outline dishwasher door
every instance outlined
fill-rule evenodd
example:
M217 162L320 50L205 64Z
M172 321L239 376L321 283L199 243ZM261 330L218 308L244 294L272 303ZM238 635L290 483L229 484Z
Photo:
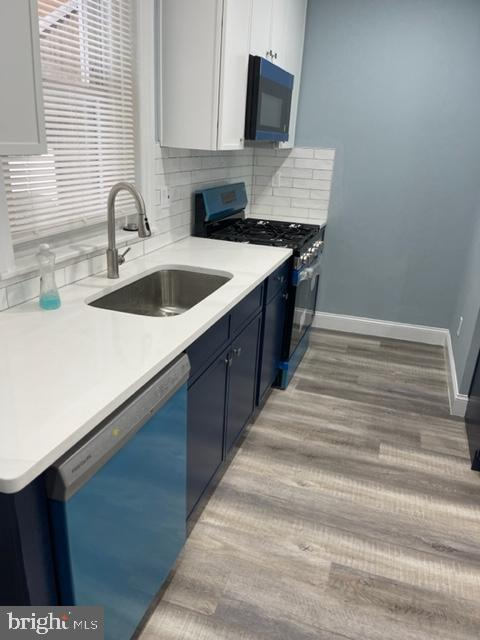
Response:
M185 540L186 504L186 425L188 357L182 356L105 422L90 436L56 463L49 471L47 480L59 586L63 605L102 605L105 610L105 637L109 640L128 640L172 568Z

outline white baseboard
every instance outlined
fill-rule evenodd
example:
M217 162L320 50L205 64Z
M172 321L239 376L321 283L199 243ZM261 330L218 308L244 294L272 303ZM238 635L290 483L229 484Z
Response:
M448 389L451 414L460 417L465 417L468 401L469 400L468 395L459 393L459 389L452 342L450 332L448 332L445 346L447 354L447 369Z
M443 346L446 350L448 389L451 414L464 418L469 396L459 393L454 356L450 334L448 329L439 328L393 322L367 318L334 314L322 312L316 312L313 326L317 328L371 336L411 341L426 344Z

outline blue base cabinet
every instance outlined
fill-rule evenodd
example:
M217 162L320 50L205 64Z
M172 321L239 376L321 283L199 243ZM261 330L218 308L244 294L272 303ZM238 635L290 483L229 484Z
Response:
M257 383L257 375L259 341L262 318L259 314L242 332L232 343L229 377L228 399L225 438L225 448L228 453L253 414L255 405L255 395Z
M191 359L193 375L190 380L188 392L187 448L187 516L190 516L232 447L254 412L256 394L259 346L264 294L263 283L237 305L227 316L221 319L186 351ZM228 342L224 345L226 327L228 327ZM218 347L223 344L225 348L218 354Z
M206 491L236 442L254 414L257 404L262 405L279 372L286 313L286 293L291 261L287 261L259 286L250 293L228 314L222 318L187 350L192 366L192 372L188 394L188 415L187 438L188 457L187 476L187 512L189 517Z
M225 400L227 377L227 365L230 356L229 352L225 352L215 360L205 372L188 389L188 418L187 459L188 478L187 485L187 514L190 514L222 462L223 458Z

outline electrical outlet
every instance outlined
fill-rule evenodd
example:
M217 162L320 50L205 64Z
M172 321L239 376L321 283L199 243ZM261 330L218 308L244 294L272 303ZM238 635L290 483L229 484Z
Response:
M272 182L273 187L281 187L281 180L282 176L281 175L281 171L277 171L273 177Z
M163 209L169 205L169 199L170 197L168 187L165 186L160 189L160 205Z
M463 324L464 319L463 316L460 316L459 323L458 325L456 334L458 338L460 336Z

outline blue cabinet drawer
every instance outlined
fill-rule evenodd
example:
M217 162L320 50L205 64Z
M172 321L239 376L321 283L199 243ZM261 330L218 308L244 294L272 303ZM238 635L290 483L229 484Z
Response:
M279 267L268 277L266 285L267 288L266 297L267 302L271 300L279 291L284 291L288 285L290 270L290 259L289 259Z
M227 314L209 329L187 349L187 353L190 360L191 370L189 384L191 385L196 379L213 361L218 354L227 344L230 336L230 314Z
M261 310L263 302L264 283L262 283L242 300L231 312L231 337L235 336L248 322L257 313Z

